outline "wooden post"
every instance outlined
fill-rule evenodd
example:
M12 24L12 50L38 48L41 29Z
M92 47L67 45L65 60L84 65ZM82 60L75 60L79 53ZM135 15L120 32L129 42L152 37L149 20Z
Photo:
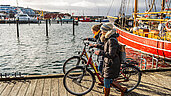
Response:
M48 20L46 18L46 35L48 38Z
M14 16L14 25L16 22L16 18Z
M61 27L62 25L62 18L61 20Z
M75 32L74 25L75 25L74 18L73 19L73 35L75 35L75 33L74 30Z
M162 0L162 4L161 11L164 11L165 7L165 0ZM163 19L163 12L161 15L161 19ZM160 23L162 23L161 20Z
M28 18L28 22L30 26L30 18Z
M38 25L40 25L40 21L38 17Z
M51 25L51 19L49 19L49 25Z
M8 24L9 22L9 26L11 22L9 18Z
M17 38L19 38L19 19L18 17L16 21L17 31Z

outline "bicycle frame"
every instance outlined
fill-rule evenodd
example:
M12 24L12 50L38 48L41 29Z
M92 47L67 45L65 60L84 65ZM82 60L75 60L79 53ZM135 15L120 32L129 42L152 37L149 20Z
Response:
M87 66L91 65L91 66L95 72L95 73L98 78L100 82L103 82L103 78L101 78L98 72L97 68L97 64L93 62L93 61L92 57L93 53L90 54L90 58L88 55L86 49L87 44L85 43L83 44L85 45L82 52L80 56L80 59L83 55L84 56L87 58L88 62L87 61Z
M86 43L83 44L85 45L82 52L80 56L80 59L83 55L84 56L86 57L88 61L86 66L88 67L90 65L92 69L93 67L93 69L95 73L95 74L100 82L104 82L103 81L104 78L99 76L101 75L99 74L97 68L97 64L93 62L92 56L94 52L91 52L90 54L90 58L88 55L86 50L86 46L89 46L87 45L86 44ZM119 84L121 82L125 82L129 81L125 74L121 71L120 71L123 76L123 78L118 78L120 77L116 78L116 80ZM120 80L123 79L125 80ZM93 49L92 51L94 51ZM87 44L88 44L88 43L87 43Z
M87 65L86 64L87 68L90 64L91 68L93 68L93 69L95 73L95 74L100 82L103 82L103 79L105 78L101 77L100 76L100 75L97 70L97 64L93 62L93 61L92 57L93 53L94 52L90 53L90 57L89 58L85 49L83 49L83 51L81 55L81 56L85 55L88 60ZM119 84L121 82L125 82L129 81L125 74L121 71L120 71L123 76L123 78L118 78L120 77L116 78L116 80ZM125 80L120 80L123 79Z

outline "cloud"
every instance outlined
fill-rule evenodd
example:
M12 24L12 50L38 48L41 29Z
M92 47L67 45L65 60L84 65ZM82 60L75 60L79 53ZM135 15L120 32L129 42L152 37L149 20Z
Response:
M90 8L96 7L95 3L90 2L86 1L82 1L80 2L72 3L71 6L79 7L83 7Z
M68 12L72 13L70 12L74 11L76 15L77 14L82 15L84 11L84 15L107 15L105 14L109 12L109 15L114 15L119 12L120 7L121 3L122 0L89 0L18 0L18 2L19 6L24 7L28 7L34 9L49 11L67 12ZM15 6L17 6L16 0L0 0L0 5L5 4ZM144 12L145 8L146 8L144 0L138 0L138 9L142 12ZM126 8L127 13L131 14L133 9L134 4L134 0L126 0L128 1L126 2L130 1L130 3L125 5L129 5L129 9L128 12ZM161 0L158 1L156 0L156 5L159 5L160 7L161 1ZM113 5L110 10L110 7L112 2L113 1Z

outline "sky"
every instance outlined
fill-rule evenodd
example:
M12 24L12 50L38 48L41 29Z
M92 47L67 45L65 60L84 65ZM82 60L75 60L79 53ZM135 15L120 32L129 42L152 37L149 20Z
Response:
M24 7L28 7L34 9L47 11L56 12L71 13L69 14L74 13L74 15L87 15L98 16L102 15L105 16L109 15L111 16L118 15L119 9L120 9L121 1L123 0L4 0L0 0L0 5L6 5L17 6L17 1L18 1L18 6ZM132 10L133 8L134 0L127 0L127 6L129 6L128 9L126 9L127 14L131 14L133 10ZM138 6L143 12L145 9L145 1L147 0L139 0L139 4ZM158 0L156 1L161 2L161 0ZM129 9L131 10L128 10Z

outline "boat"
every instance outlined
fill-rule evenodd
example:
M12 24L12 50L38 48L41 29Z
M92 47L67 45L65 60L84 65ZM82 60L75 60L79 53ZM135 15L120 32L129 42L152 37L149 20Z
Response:
M88 18L80 18L79 21L82 22L93 22L90 18L86 17Z
M26 23L30 22L35 23L33 22L37 23L38 22L37 18L31 17L26 14L16 14L15 16L16 20L19 20L19 22L26 22Z
M103 20L99 19L101 20L95 20L95 22L109 22L109 20L107 19L101 19Z
M138 9L137 4L138 6L138 0L135 0L135 4L133 16L128 18L122 14L121 13L119 17L116 17L108 16L108 18L113 24L117 31L120 35L118 39L118 41L122 44L126 45L131 48L137 51L139 51L143 53L148 54L152 56L157 56L155 57L161 58L165 60L171 60L171 18L170 20L171 15L171 11L167 9L168 10L164 10L164 6L166 2L166 0L162 0L162 4L161 11L159 12L151 12L151 9L149 12L149 10L143 13L138 13ZM164 18L167 16L169 16L169 18ZM121 21L125 21L124 23ZM155 2L155 0L152 1Z

